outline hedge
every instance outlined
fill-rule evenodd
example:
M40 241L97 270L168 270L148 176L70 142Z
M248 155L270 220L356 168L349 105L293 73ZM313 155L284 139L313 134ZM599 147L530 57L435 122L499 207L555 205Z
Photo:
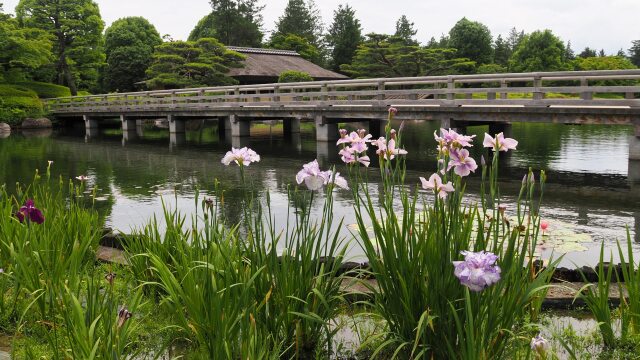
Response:
M21 86L16 86L5 84L0 84L0 122L6 122L12 125L19 124L24 118L31 117L37 117L43 115L43 106L35 91L26 88Z
M31 90L35 92L39 98L44 99L52 98L65 97L71 96L70 88L63 86L49 83L37 82L21 82L13 84L20 88L25 88Z

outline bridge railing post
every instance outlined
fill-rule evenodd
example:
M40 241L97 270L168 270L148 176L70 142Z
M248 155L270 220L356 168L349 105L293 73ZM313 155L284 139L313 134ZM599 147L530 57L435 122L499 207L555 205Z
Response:
M506 89L508 86L508 84L506 80L501 80L500 87L503 89ZM501 92L500 95L500 99L508 99L508 94L505 90L505 92Z
M385 100L386 97L384 92L386 87L384 82L380 81L382 82L378 82L377 86L378 90L378 95L377 93L376 99L381 101Z
M238 87L237 86L234 90L235 102L237 103L241 102L240 95L240 88Z
M279 86L275 86L274 89L274 95L272 101L275 102L280 102L280 96L278 94L280 93L280 89Z
M542 87L542 78L539 76L535 76L533 82L533 88L534 86L533 95L533 100L543 100L544 98L544 91L543 93L541 89Z
M177 101L176 97L176 93L177 92L173 91L171 93L171 107L174 108L176 107L176 103Z
M327 101L328 99L327 92L328 94L328 85L325 83L324 82L321 86L321 91L322 95L320 96L320 100L323 101Z
M450 75L447 80L447 86L446 99L450 101L453 101L455 98L455 84L454 80Z
M592 100L593 98L593 93L589 91L582 91L581 94L581 99L584 100ZM585 89L588 88L588 80L585 78L581 78L580 81L580 86Z

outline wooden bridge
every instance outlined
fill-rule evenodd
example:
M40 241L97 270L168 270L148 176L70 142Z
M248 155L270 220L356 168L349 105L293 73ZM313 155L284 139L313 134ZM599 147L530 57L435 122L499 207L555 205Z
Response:
M629 159L640 160L640 69L633 70L519 73L343 80L335 81L212 87L82 96L46 100L47 109L58 118L82 117L88 132L95 130L103 119L120 118L124 132L135 131L137 120L167 118L171 133L184 133L184 119L218 119L220 128L230 132L233 137L250 136L250 122L257 120L283 120L285 133L299 133L300 121L315 121L317 141L334 141L338 136L338 123L353 122L369 122L369 131L378 136L385 123L389 106L399 108L398 119L441 121L443 127L457 128L477 124L488 124L496 130L507 130L511 122L632 125L636 131L630 140Z

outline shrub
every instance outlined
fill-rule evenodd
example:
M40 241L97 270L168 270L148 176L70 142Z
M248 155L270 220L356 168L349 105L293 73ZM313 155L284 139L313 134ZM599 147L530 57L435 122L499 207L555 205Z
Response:
M36 117L42 115L43 111L43 106L35 92L29 89L4 84L0 86L0 122L6 122L12 125L20 123L25 117Z
M70 88L63 86L49 83L37 82L32 81L28 82L24 82L19 82L14 85L19 85L19 88L25 88L32 91L36 93L39 98L43 99L63 97L71 96Z
M303 82L315 80L307 73L293 70L287 70L280 73L278 80L279 84L280 83Z

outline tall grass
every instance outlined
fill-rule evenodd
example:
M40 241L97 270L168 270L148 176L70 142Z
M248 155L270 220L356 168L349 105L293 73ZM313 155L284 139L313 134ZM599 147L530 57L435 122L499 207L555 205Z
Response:
M383 187L377 203L373 200L366 183L353 186L359 239L368 258L372 275L377 279L377 286L369 286L374 298L368 305L388 323L388 331L368 340L380 343L373 356L385 355L394 358L438 358L493 359L508 357L505 351L514 331L529 318L535 318L540 310L541 299L554 271L555 261L542 271L534 265L534 252L537 234L538 216L533 204L536 184L525 181L520 194L515 224L499 209L500 196L497 184L499 157L495 155L490 167L483 166L483 184L482 207L464 201L464 179L450 171L443 170L443 182L452 181L456 190L444 199L436 195L433 200L424 197L411 185L406 185L404 161L401 157L390 161L380 156L380 174L383 180ZM455 276L452 261L459 260L463 250L492 252L499 256L498 264L502 270L501 281L479 293L470 293ZM448 164L448 155L441 153L441 163ZM374 228L371 233L368 228L369 220ZM364 178L359 172L355 171L356 176Z

